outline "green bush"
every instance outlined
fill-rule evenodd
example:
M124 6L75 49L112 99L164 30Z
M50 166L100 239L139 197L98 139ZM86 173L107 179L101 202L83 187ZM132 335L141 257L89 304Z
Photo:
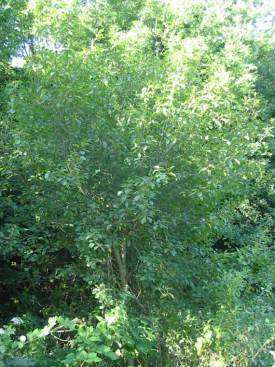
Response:
M272 367L274 352L274 318L271 311L274 301L274 126L273 59L274 40L271 29L263 33L258 25L268 18L263 3L250 0L231 1L217 0L153 0L101 1L59 0L5 1L0 4L0 72L0 295L1 301L0 356L2 365L66 366L219 367ZM28 47L23 68L11 67L10 60Z

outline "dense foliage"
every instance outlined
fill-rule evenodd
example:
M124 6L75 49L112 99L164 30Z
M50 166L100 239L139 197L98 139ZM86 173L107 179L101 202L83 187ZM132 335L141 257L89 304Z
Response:
M274 37L270 30L262 31L260 26L266 17L263 4L257 1L193 0L149 0L105 1L55 0L15 1L3 0L0 5L0 96L0 269L1 322L0 327L0 366L99 366L272 367L274 354L274 287L274 140ZM11 57L24 53L23 68L11 67Z

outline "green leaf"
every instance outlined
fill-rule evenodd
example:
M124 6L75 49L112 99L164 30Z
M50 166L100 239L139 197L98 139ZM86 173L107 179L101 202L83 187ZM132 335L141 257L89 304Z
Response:
M102 361L103 360L99 357L98 356L96 353L92 352L93 353L87 353L87 355L84 360L88 363L90 363L94 362L94 363Z
M114 361L118 359L119 358L117 354L115 352L109 351L111 352L104 352L104 355L110 359L110 360Z

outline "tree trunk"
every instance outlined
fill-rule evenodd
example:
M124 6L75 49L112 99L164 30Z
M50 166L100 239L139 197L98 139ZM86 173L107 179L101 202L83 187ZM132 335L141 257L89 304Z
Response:
M127 283L127 278L126 259L126 245L127 244L123 243L120 248L116 247L113 248L114 255L118 266L118 268L120 279L121 289L124 291L126 289Z

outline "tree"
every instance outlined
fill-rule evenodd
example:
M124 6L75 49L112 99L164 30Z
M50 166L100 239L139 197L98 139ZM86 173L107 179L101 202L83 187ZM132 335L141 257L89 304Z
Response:
M1 233L5 247L2 253L18 265L19 273L24 275L21 284L34 298L23 295L22 301L27 312L32 301L36 314L46 316L65 310L71 316L79 316L79 302L85 300L87 307L102 311L112 307L111 316L107 312L98 327L104 335L108 333L109 318L118 312L124 321L118 323L117 340L107 347L124 344L123 360L136 358L143 351L136 340L148 337L132 336L135 343L123 338L123 322L130 328L139 327L149 319L151 336L157 328L151 355L145 362L152 366L156 349L166 366L171 359L183 364L189 359L203 367L220 352L226 360L245 366L250 363L252 357L238 357L230 350L239 336L228 337L228 344L220 344L218 334L219 324L229 336L228 324L246 331L247 321L238 323L237 319L245 319L245 292L250 268L247 261L249 251L259 255L255 248L247 246L240 257L238 252L217 254L212 247L214 241L233 229L240 210L245 213L258 188L265 182L269 150L266 140L271 137L272 122L263 117L264 103L255 87L258 75L256 70L254 44L245 36L253 24L254 2L194 1L168 2L150 1L127 1L124 8L116 1L38 1L32 3L34 51L27 59L23 79L10 84L5 93L9 95L8 114L15 123L8 128L13 146L5 147L4 194L12 203L12 215L4 215ZM57 344L56 355L62 354L64 363L100 362L98 355L74 354ZM179 352L182 325L192 343L189 350ZM103 291L92 293L101 284L112 289L111 302ZM244 356L253 354L263 341L259 337L249 352L243 344ZM267 255L261 253L259 267L270 266ZM208 354L213 334L218 348ZM71 322L68 327L71 333L82 328ZM82 314L95 321L96 317L85 308ZM204 311L208 316L203 317L198 310L207 298ZM188 308L197 316L196 322L186 314ZM135 314L142 312L142 322L138 323ZM217 316L210 329L210 320L216 311ZM260 306L258 312L257 320L263 320ZM261 335L270 335L269 325ZM46 328L49 335L55 324ZM71 343L81 343L81 336ZM182 313L188 326L182 324ZM117 312L115 306L118 302L121 307Z

